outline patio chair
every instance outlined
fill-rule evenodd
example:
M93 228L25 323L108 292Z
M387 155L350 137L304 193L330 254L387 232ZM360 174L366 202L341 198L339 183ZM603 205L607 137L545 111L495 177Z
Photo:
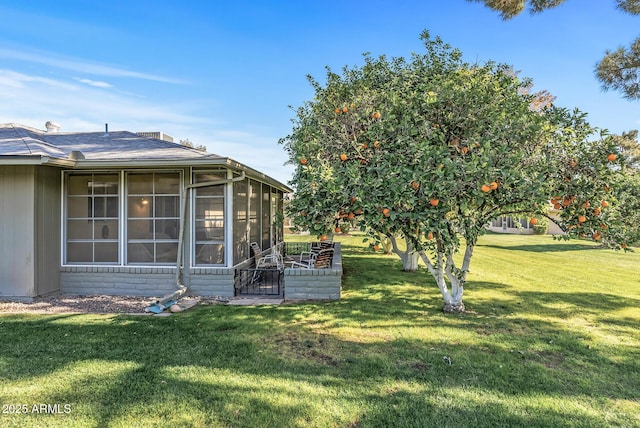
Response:
M256 268L276 268L280 270L284 269L284 262L282 256L279 254L268 254L270 255L263 256L256 261Z
M262 252L261 248L257 242L251 242L250 245L252 251L256 261L261 257L262 257Z
M300 253L298 263L304 263L306 262L315 256L321 251L327 249L333 249L335 244L331 241L320 241L318 242L312 242L310 247L310 251L304 251Z
M316 253L312 253L309 259L303 261L297 262L291 262L291 268L314 269L326 268L331 267L332 263L334 248L325 248Z
M283 272L285 266L283 257L275 246L272 249L271 253L265 256L256 242L250 244L254 253L255 261L255 269L253 273L251 281L252 283L259 282L262 277L262 273L259 269L276 269Z

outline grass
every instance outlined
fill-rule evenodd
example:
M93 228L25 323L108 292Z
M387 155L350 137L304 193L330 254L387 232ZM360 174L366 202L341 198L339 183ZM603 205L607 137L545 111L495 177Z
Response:
M27 404L28 414L0 414L0 426L84 427L88 426L301 427L501 427L571 427L640 426L640 254L622 254L596 248L585 242L557 242L546 236L489 235L482 238L472 262L465 298L468 313L456 316L443 314L440 294L425 272L403 273L398 257L371 253L357 237L342 237L345 274L341 302L311 302L268 307L204 306L165 318L116 315L0 315L0 405ZM33 404L70 404L70 413L33 413Z

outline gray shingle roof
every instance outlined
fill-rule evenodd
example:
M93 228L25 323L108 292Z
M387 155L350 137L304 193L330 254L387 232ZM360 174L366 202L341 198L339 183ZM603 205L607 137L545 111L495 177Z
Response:
M249 176L279 188L286 192L292 191L289 187L260 172L226 157L207 153L175 143L139 135L128 131L104 132L48 132L13 123L0 124L0 163L15 164L27 157L27 162L44 162L48 164L62 165L74 168L102 166L117 167L136 165L158 166L169 165L225 165L236 170L245 171ZM69 156L75 151L81 152L83 156Z
M138 160L219 159L218 155L208 154L179 144L142 136L128 131L105 132L48 132L35 129L26 126L9 123L0 125L0 156L45 156L66 159L72 151L81 151L85 160L120 160L125 161Z

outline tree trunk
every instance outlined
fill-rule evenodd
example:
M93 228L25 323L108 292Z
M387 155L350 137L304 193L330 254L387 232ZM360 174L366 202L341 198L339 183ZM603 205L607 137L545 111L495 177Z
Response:
M415 251L415 247L413 245L409 240L405 239L406 243L406 251L400 250L397 244L395 236L390 236L386 237L390 243L393 248L393 252L395 252L400 258L402 262L403 266L403 271L410 272L414 272L418 270L418 263L420 258L420 254Z
M442 295L445 297L444 301L443 312L448 313L461 313L465 312L465 306L462 300L464 288L463 283L460 282L458 278L453 278L449 277L451 282L451 291L447 290L447 296Z
M447 303L445 303L443 308L443 312L448 313L464 313L465 311L465 307L463 302L459 302L459 304Z
M463 260L462 269L457 269L455 265L452 252L445 255L444 251L438 251L434 262L426 255L424 251L420 251L419 255L436 281L444 300L443 312L448 313L460 313L465 312L465 307L462 300L464 292L464 286L468 270L474 247L473 245L467 245ZM450 289L447 284L446 279L448 279L450 284Z
M417 272L418 268L419 257L420 259L419 253L415 252L407 252L401 257L403 262L403 270L407 272Z
M391 254L392 252L392 244L391 240L388 236L381 234L380 233L380 238L382 246L383 252L385 254Z

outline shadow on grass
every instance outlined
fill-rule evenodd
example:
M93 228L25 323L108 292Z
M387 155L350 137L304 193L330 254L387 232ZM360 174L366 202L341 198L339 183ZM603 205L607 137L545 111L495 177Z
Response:
M484 302L471 299L469 305L476 313L445 315L441 313L442 299L431 277L424 271L406 274L396 256L381 257L361 248L345 246L343 301L260 307L202 306L167 318L87 315L37 316L1 316L0 382L15 390L37 388L40 402L68 402L88 408L83 415L97 426L108 426L126 420L173 425L231 426L474 426L479 420L483 426L573 426L632 425L634 415L617 414L603 399L592 413L583 411L595 402L583 397L604 397L631 401L640 399L640 364L633 346L590 347L591 333L556 320L579 312L607 326L632 327L633 319L610 319L607 314L624 307L637 307L640 302L620 296L596 294L511 292L512 300ZM507 288L502 284L470 281L467 288ZM563 406L551 407L530 397L549 397L563 402ZM82 375L85 365L92 365L104 375ZM5 389L0 395L2 403L14 400ZM510 396L517 397L515 405L506 403ZM556 309L559 302L567 308Z
M496 249L522 251L543 253L566 252L572 251L595 250L599 250L603 249L603 247L586 244L569 244L565 243L559 244L546 244L534 245L508 245L504 246L500 245L484 244L479 244L476 246L481 247L494 248Z
M8 328L0 354L2 382L41 385L39 400L89 406L97 426L107 426L126 417L148 418L151 411L172 422L172 406L191 407L200 413L197 423L207 425L255 426L270 420L281 426L300 426L302 421L321 421L346 426L348 421L331 419L322 403L330 396L334 406L359 409L359 426L473 426L476 412L483 422L509 421L518 426L527 418L527 426L560 426L567 423L563 409L535 412L535 417L513 408L505 408L501 396L556 396L569 401L586 396L607 396L612 399L639 400L638 363L627 354L613 358L585 345L585 334L568 331L554 323L524 319L487 318L468 314L456 318L440 314L411 319L411 310L402 315L388 315L386 327L374 327L380 316L371 317L365 305L353 313L334 302L273 307L237 307L221 305L202 307L169 318L131 317L2 317L3 328ZM96 360L104 370L105 376L84 377L69 374ZM572 413L571 422L580 426L595 426L604 421L591 414ZM446 332L449 327L465 330L463 337L450 337L436 333L413 337L416 328ZM61 391L46 385L58 383L65 376L70 379ZM577 381L585 367L592 368L588 382ZM128 366L110 375L109 366ZM0 396L4 403L13 399L5 391ZM611 388L615 385L628 385L625 389Z

